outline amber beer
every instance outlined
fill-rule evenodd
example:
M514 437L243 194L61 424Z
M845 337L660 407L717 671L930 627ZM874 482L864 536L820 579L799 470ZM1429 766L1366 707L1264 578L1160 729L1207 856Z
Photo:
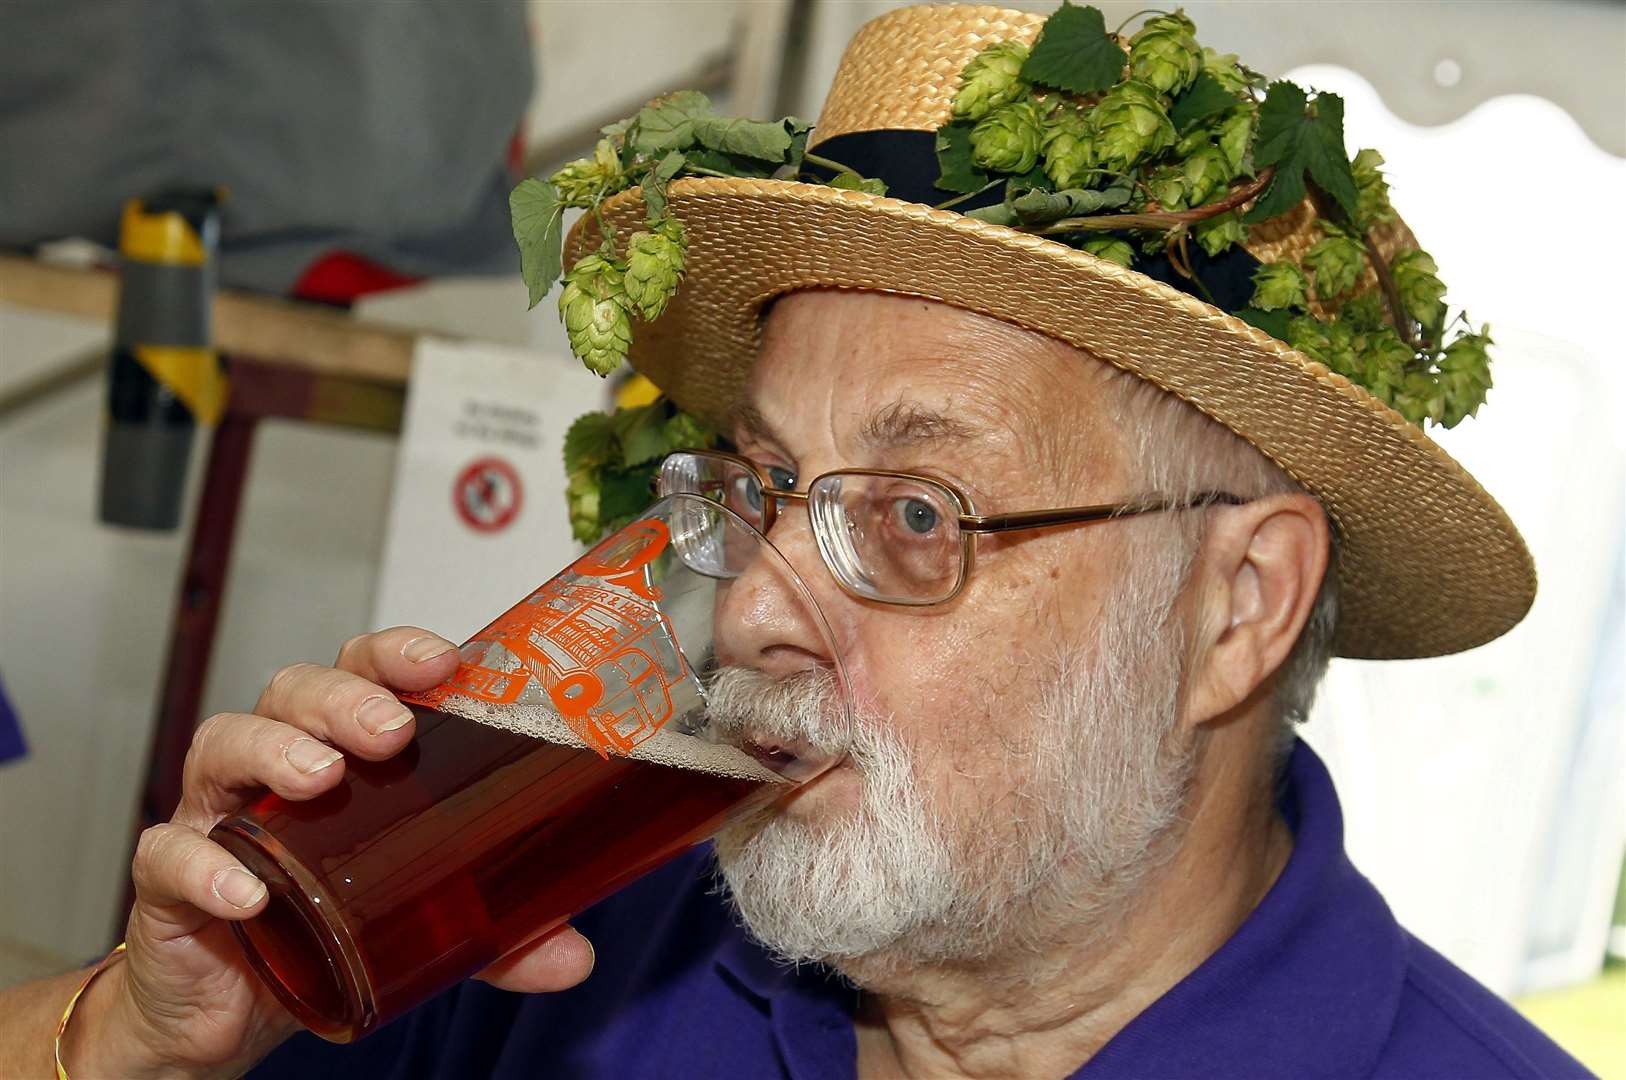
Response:
M735 746L709 708L699 674L721 665L713 637L728 615L727 597L744 574L748 603L777 603L819 633L843 688L846 684L826 626L805 586L763 536L727 510L693 495L673 495L589 552L464 643L457 672L442 686L403 698L416 713L415 739L398 755L380 763L348 758L341 784L317 799L292 803L270 793L216 826L210 835L269 885L270 902L263 914L232 926L253 968L301 1022L330 1041L353 1040L486 966L709 835L731 817L782 796L832 763L827 756Z
M331 1041L351 1041L490 963L708 836L741 804L767 803L790 787L737 749L679 736L666 741L689 759L661 762L658 749L635 757L608 756L414 704L417 738L398 756L378 763L349 758L341 786L310 802L290 802L270 794L210 834L270 886L271 899L265 914L234 926L256 971L303 1024Z

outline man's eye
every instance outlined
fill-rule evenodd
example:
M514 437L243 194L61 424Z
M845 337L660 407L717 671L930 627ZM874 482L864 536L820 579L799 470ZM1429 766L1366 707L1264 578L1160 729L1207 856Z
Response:
M796 475L788 470L775 466L770 466L766 469L772 487L782 490L794 490L796 482Z
M926 535L932 532L938 524L939 516L936 510L926 501L916 498L904 498L896 501L895 510L903 526L916 535Z

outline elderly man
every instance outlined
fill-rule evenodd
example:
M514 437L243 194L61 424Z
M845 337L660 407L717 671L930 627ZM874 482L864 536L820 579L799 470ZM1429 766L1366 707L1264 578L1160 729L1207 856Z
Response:
M927 208L932 138L965 97L929 87L1002 43L1034 44L1042 18L987 9L908 9L870 24L850 49L818 130L818 157L887 183L893 197L788 179L715 176L672 184L665 208L687 227L687 281L632 346L631 359L688 409L727 426L732 456L705 459L736 472L757 522L811 586L844 659L858 708L838 731L822 707L831 656L794 618L740 618L717 630L736 669L730 706L845 748L844 763L775 809L747 820L584 914L575 923L351 1047L298 1036L239 955L226 925L262 911L266 889L203 835L257 786L306 799L339 783L343 753L382 760L408 744L413 726L393 693L434 687L456 667L450 642L403 627L352 640L331 669L298 664L277 676L251 714L213 717L198 734L177 819L142 838L127 953L62 1013L83 972L12 991L0 1022L11 1071L44 1073L59 1016L61 1064L71 1076L254 1076L1335 1077L1528 1077L1580 1075L1579 1067L1502 1003L1403 930L1344 855L1338 802L1322 764L1294 735L1330 655L1421 656L1471 646L1516 623L1534 590L1526 552L1504 514L1449 458L1370 390L1220 311L1223 265L1190 296L1096 255L1001 224ZM879 474L912 476L871 529L833 525L787 496L831 481L860 486ZM1407 262L1394 227L1371 241L1370 289ZM1268 283L1284 234L1250 236L1248 273ZM886 588L831 553L844 550L908 567ZM635 194L606 201L601 223L630 232L648 208ZM1272 165L1236 199L1268 201Z

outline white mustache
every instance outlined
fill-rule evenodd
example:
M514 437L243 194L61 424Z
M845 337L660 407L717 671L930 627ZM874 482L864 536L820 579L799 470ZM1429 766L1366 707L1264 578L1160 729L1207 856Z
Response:
M779 678L742 665L722 668L709 678L704 694L707 704L707 722L713 736L724 742L750 741L762 745L775 741L832 757L849 751L854 740L854 731L834 673L825 668L811 668Z

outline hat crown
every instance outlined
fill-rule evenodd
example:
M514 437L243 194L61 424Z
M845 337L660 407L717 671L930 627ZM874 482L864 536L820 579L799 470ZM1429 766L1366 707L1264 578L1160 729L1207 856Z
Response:
M984 46L1013 39L1031 46L1046 20L1046 15L987 6L957 5L924 5L901 8L874 18L858 30L843 54L812 136L815 145L848 133L893 130L934 131L949 122L962 71Z

